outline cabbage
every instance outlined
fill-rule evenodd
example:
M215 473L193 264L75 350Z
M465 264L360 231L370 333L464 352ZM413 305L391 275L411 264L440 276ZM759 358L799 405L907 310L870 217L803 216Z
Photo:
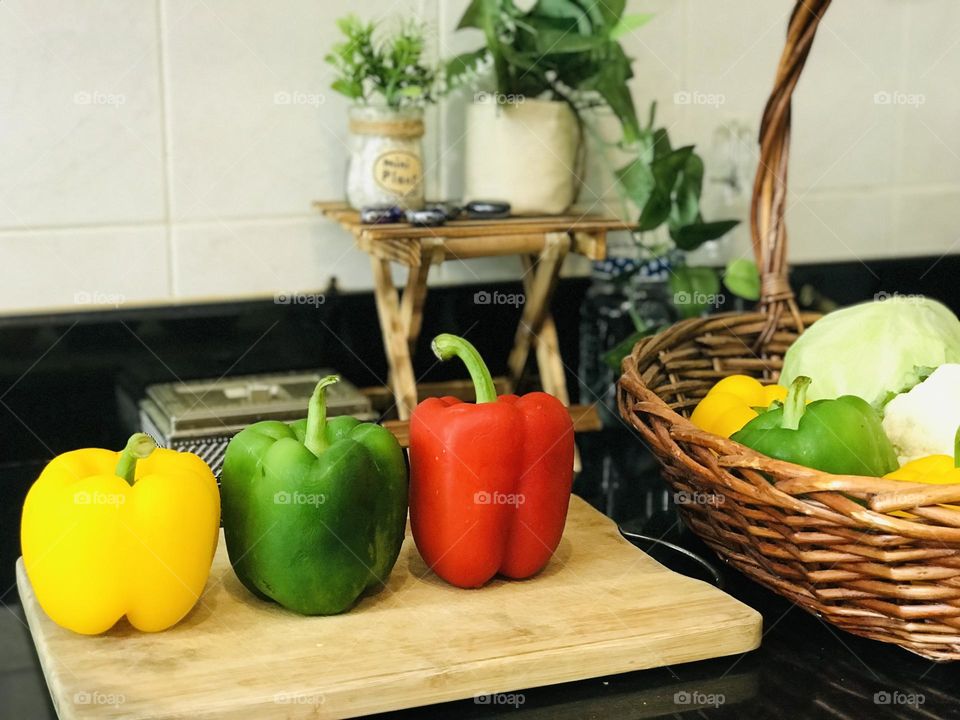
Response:
M813 380L807 395L810 400L848 395L859 396L878 409L898 393L907 391L942 364L960 362L960 319L941 303L920 296L893 296L883 300L856 305L832 312L816 322L799 337L786 353L780 383L788 388L797 376L810 376Z

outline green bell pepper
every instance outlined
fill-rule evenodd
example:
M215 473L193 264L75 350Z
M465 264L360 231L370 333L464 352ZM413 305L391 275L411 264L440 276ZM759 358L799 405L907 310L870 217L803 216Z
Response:
M856 396L848 395L833 399L825 399L806 404L806 391L812 380L801 375L795 379L782 406L770 410L753 419L737 432L731 435L731 439L769 456L829 473L874 476L882 476L898 468L896 454L882 427L879 415L866 401Z
M338 614L350 608L364 591L385 583L398 556L405 532L408 484L404 453L388 429L347 416L326 419L325 387L340 379L331 375L319 381L309 403L308 418L288 424L276 421L260 421L239 432L228 444L221 478L222 522L230 561L239 579L253 593L304 615Z

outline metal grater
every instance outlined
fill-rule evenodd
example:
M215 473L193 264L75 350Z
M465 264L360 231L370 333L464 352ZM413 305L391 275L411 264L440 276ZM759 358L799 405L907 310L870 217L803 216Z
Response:
M318 380L334 372L322 369L318 371L240 376L214 380L198 380L147 386L146 397L138 403L141 429L155 438L160 445L181 451L193 452L202 458L219 478L227 443L238 432L251 423L263 420L291 421L305 417L308 401ZM375 420L376 416L367 397L349 382L342 380L326 390L328 416L351 415L361 420Z

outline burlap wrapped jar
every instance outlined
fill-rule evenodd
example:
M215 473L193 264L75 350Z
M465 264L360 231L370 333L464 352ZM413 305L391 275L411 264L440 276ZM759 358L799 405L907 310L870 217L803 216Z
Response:
M347 176L347 201L356 209L372 205L392 205L412 209L422 208L424 204L424 191L422 145L424 129L422 108L397 109L374 106L357 106L350 109L349 129L350 133L350 158Z

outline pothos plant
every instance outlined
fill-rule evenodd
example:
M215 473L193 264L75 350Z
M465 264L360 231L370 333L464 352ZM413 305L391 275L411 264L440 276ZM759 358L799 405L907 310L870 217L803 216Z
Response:
M626 14L626 0L539 0L522 3L518 0L471 0L457 27L481 29L485 45L448 61L445 71L448 88L475 81L489 67L498 93L506 97L536 97L566 101L574 111L582 128L592 131L587 109L604 105L619 119L623 137L615 144L634 158L621 168L611 168L623 198L637 207L636 237L648 255L665 255L670 248L644 240L665 225L673 246L683 251L693 251L708 241L722 237L739 223L735 220L706 221L700 210L705 164L691 145L674 148L666 129L655 125L656 104L652 103L646 124L641 124L627 83L633 77L632 62L619 42L622 37L651 21L652 14ZM718 294L721 281L714 270L680 265L671 268L671 284L675 297L706 297ZM732 293L752 300L758 295L756 269L750 261L739 261L724 272L724 282ZM682 318L703 313L705 303L675 303ZM600 133L593 129L591 134L599 141Z
M345 39L336 44L324 60L335 68L338 76L331 85L333 89L361 105L378 101L393 109L426 104L435 101L436 68L424 62L425 39L423 26L412 22L403 22L394 34L377 37L377 23L365 22L353 15L349 15L336 22Z

